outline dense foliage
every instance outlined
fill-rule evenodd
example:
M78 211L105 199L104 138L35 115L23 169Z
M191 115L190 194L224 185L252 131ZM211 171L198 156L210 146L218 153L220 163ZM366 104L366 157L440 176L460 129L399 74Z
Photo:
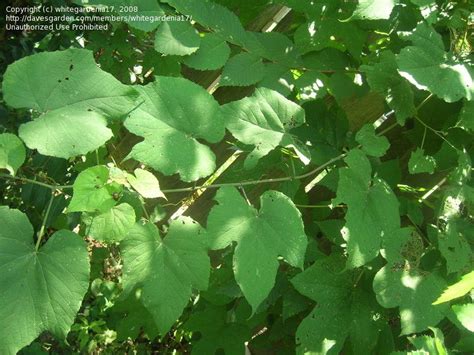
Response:
M119 353L274 354L441 354L474 352L474 185L471 179L474 138L473 2L466 0L252 0L151 0L27 1L11 1L15 7L68 5L76 9L105 5L124 16L108 23L108 29L2 30L0 125L0 354L77 353ZM130 15L170 16L164 21L141 20Z

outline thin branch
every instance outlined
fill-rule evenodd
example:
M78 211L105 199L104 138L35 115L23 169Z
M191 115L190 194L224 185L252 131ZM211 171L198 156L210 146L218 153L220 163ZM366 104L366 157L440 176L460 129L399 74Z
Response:
M24 183L29 183L33 184L47 188L54 190L72 189L74 185L58 185L45 183L35 180L30 179L23 177L12 176L7 174L0 173L0 178L8 180L13 180L20 181Z
M342 159L346 156L346 153L343 153L338 156L329 160L329 161L304 174L293 176L289 176L278 178L273 178L257 180L253 180L238 182L226 183L222 183L207 185L203 185L183 188L171 189L162 189L162 193L188 192L198 190L204 188L208 189L213 188L218 188L228 186L235 187L261 184L268 183L281 182L293 180L300 180L309 177L322 170L326 167Z

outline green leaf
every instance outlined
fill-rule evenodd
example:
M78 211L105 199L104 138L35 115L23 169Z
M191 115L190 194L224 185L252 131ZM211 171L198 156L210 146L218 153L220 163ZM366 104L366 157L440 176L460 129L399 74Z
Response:
M190 23L186 21L164 21L159 26L156 32L154 44L155 50L166 55L175 55L182 56L191 54L197 51L201 41L198 33Z
M409 337L408 339L413 345L418 350L424 351L426 354L435 355L447 355L448 351L445 346L444 342L444 338L443 334L439 329L430 327L430 330L434 332L435 337L431 337L426 335L413 337Z
M4 75L3 86L4 99L9 106L16 108L30 108L42 114L36 119L20 126L19 135L30 149L37 149L41 154L64 158L68 158L87 153L98 148L112 137L112 132L107 126L107 121L122 118L134 107L137 94L135 90L122 84L111 75L99 69L95 62L91 51L80 49L69 49L64 51L38 53L21 59L10 65Z
M217 193L215 199L218 203L211 211L208 218L207 226L210 248L215 250L225 248L234 242L238 243L234 251L233 266L236 280L254 312L269 294L275 283L275 279L279 263L277 259L280 255L292 266L302 268L307 242L300 213L288 197L277 191L268 191L261 195L259 212L248 204L235 188L223 187Z
M109 170L104 166L96 166L87 169L81 172L76 179L73 185L73 196L68 208L68 213L81 211L88 212L106 212L117 203L114 198L114 194L121 193L122 187L114 182L109 183Z
M134 170L135 176L127 173L127 180L130 184L139 194L145 198L165 198L165 196L162 192L159 185L158 179L151 173L145 170L139 168Z
M474 132L474 101L465 101L463 107L459 116L459 120L456 126L460 127L470 132Z
M365 124L357 133L355 137L356 141L362 146L362 149L366 154L378 157L384 156L390 145L388 139L384 136L379 136L375 134L375 130L372 124Z
M180 316L191 296L192 288L202 290L207 289L210 269L210 264L204 244L201 239L202 228L194 221L187 216L171 222L168 233L165 238L161 238L158 229L153 223L137 224L131 229L121 245L123 260L123 279L124 291L126 295L137 288L142 288L142 303L153 316L159 330L162 335L166 333Z
M214 144L224 137L224 124L218 103L214 99L206 90L188 80L182 78L156 77L155 81L139 89L144 101L142 105L131 113L125 122L125 127L131 132L146 139L134 146L129 156L167 175L178 173L183 181L193 181L211 174L215 169L215 154L197 139L203 139Z
M347 267L352 268L361 266L372 260L379 254L383 241L399 230L400 224L398 201L391 189L384 181L377 178L371 179L371 166L366 156L359 149L352 149L345 159L348 167L339 169L339 182L336 197L332 204L337 205L342 202L346 202L348 209L345 217L346 223L342 231L343 237L347 243L347 250L348 256Z
M15 175L17 170L21 167L25 160L26 156L26 150L22 141L18 137L13 134L8 133L0 134L0 169L5 169L9 171L11 175Z
M389 19L393 8L397 3L398 5L398 0L359 0L359 2L351 17L345 21L354 20L370 20Z
M285 66L288 68L300 66L302 65L299 57L300 55L294 44L288 37L281 33L277 32L247 32L247 33L244 45L245 50L255 55L280 64ZM249 71L248 67L245 71Z
M227 355L240 355L245 353L245 342L250 340L252 336L251 330L243 324L227 321L227 312L225 307L214 307L210 306L202 311L194 312L184 325L185 329L194 333L198 332L202 335L192 348L192 354L215 354L219 348Z
M142 331L147 335L149 339L153 339L159 335L159 331L150 312L144 307L141 301L142 294L139 289L126 298L120 299L116 301L110 310L111 318L110 320L113 327L117 332L117 339L120 341L127 341L128 338L135 339L139 336Z
M113 136L112 132L107 126L107 121L103 115L93 111L89 112L67 107L68 108L54 110L51 114L46 113L39 118L31 122L21 125L19 131L19 135L25 142L30 149L36 149L42 154L66 159L81 154L85 154L100 147Z
M344 264L344 259L336 255L332 256L317 260L312 266L292 279L292 283L299 292L317 302L317 306L313 310L300 324L296 333L296 340L299 345L299 353L332 354L338 354L341 350L347 337L351 339L350 343L354 354L365 353L370 353L377 343L379 326L372 316L372 312L377 311L378 306L373 295L362 288L354 288L354 284L357 274L350 271L343 272Z
M347 22L342 22L335 18L328 17L317 21L308 22L298 27L294 36L295 44L302 54L316 50L321 50L328 47L335 48L343 52L347 50L355 57L359 56L366 40L367 34L353 23Z
M184 58L184 64L194 69L201 70L215 70L221 68L226 62L230 54L230 49L225 40L224 40L217 34L210 33L201 38L201 43L199 49L194 53L189 56Z
M44 331L48 331L60 339L65 339L80 307L84 296L89 286L89 260L86 245L78 235L66 230L61 230L53 234L44 246L36 252L33 240L33 229L26 215L17 210L10 209L5 206L0 206L0 251L0 305L0 319L2 319L2 330L0 334L0 354L15 354L22 348L30 343Z
M414 174L423 173L433 174L436 167L436 161L433 157L428 155L424 155L424 151L422 148L418 148L410 154L410 158L408 163L408 167L410 174Z
M391 264L385 266L377 272L373 282L373 287L377 300L383 307L388 308L399 307L402 331L402 335L424 331L431 326L436 326L445 316L447 312L447 306L440 305L436 306L432 304L436 297L445 287L445 281L441 277L434 273L420 272L416 270L405 270L403 265Z
M474 270L462 277L460 281L446 288L440 296L436 300L432 305L437 305L443 303L448 302L457 298L462 297L472 290L474 287Z
M474 85L472 77L472 69L465 65L455 61L444 51L444 46L441 36L431 27L424 23L420 23L413 32L409 33L405 37L413 43L413 46L409 46L402 49L398 55L396 60L399 68L399 73L420 90L427 90L439 97L447 102L454 102L464 98L472 100L474 92Z
M472 332L474 332L474 304L470 303L472 304L457 305L453 305L452 308L457 318L465 328Z
M243 143L255 146L255 149L246 157L245 164L245 168L252 168L257 164L259 159L265 156L278 146L294 148L296 152L304 164L309 164L309 154L303 145L289 132L292 128L300 126L305 122L305 112L301 107L287 99L275 91L264 88L258 88L251 97L247 97L240 100L232 102L222 106L222 111L227 121L227 128L237 140Z
M212 1L204 0L196 0L192 1L184 0L164 0L175 8L181 13L192 16L192 19L204 26L210 28L229 42L235 44L242 45L245 41L247 34L239 19L235 14L225 7Z
M408 81L399 75L395 56L391 51L385 50L380 53L379 62L372 65L363 65L359 68L367 75L367 81L372 89L385 95L386 101L390 108L394 110L399 123L404 124L407 118L413 116L416 112L413 90Z
M462 225L455 220L450 220L446 226L445 231L438 233L438 246L441 253L446 260L447 268L447 272L450 273L461 271L470 266L472 258L473 257L470 244L467 238L469 238L462 229ZM469 224L469 229L471 229L473 225Z
M221 76L219 84L221 86L248 86L256 83L263 79L264 71L264 66L260 57L254 55L249 53L241 53L230 58L224 67Z
M122 203L103 213L92 215L90 214L83 216L83 220L86 224L86 235L87 235L97 240L110 243L122 240L129 230L135 223L136 219L135 212L132 206L126 203Z

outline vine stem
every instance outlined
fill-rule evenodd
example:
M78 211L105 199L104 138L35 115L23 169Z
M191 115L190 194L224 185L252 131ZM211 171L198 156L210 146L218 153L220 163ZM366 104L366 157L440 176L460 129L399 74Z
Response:
M45 183L35 180L30 179L23 177L12 176L7 174L1 173L0 174L0 178L13 180L20 181L24 183L30 183L47 188L54 190L72 189L74 185L56 185Z
M342 154L336 157L329 160L323 164L308 172L300 175L293 176L289 176L278 178L273 178L257 180L252 180L239 182L225 183L220 183L207 185L203 185L183 188L171 189L163 189L162 192L165 193L184 192L188 192L198 190L204 188L208 189L213 188L218 188L228 186L235 187L268 183L281 182L288 181L296 179L297 180L303 179L313 175L318 172L322 170L329 165L340 160L346 156L346 153L342 153Z
M452 148L457 151L459 151L459 149L457 148L450 142L437 130L433 128L427 124L423 121L422 121L416 114L415 119L425 127L425 129L429 129L431 131L440 138L444 141Z
M38 252L41 242L42 239L44 235L47 219L48 219L52 204L53 201L55 196L54 195L54 191L51 191L51 197L42 223L38 234L38 237L35 248L35 251Z

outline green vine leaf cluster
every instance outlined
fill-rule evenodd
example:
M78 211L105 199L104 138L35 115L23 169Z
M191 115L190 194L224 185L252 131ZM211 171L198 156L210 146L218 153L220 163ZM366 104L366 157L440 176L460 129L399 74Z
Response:
M75 0L70 7L90 11L107 23L105 5L116 18L105 31L70 30L6 32L0 67L0 192L0 354L54 353L305 354L467 354L474 353L474 184L471 178L474 154L473 7L470 1L369 0L349 1L127 0ZM67 2L46 0L42 6L55 6Z

